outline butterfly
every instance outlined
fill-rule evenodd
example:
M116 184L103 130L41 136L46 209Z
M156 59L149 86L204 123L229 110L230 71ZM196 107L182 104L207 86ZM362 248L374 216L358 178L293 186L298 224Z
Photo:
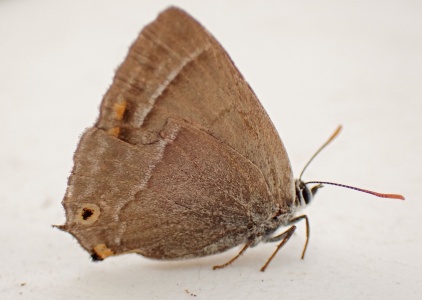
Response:
M245 251L261 242L279 242L278 247L261 270L265 269L276 253L288 240L296 229L294 223L305 219L309 238L309 223L306 215L296 215L297 210L309 203L322 183L310 188L301 180L294 180L288 156L276 129L254 93L222 47L204 27L182 10L172 7L159 14L158 18L143 29L116 73L112 84L102 100L99 117L94 126L84 132L74 156L74 167L68 181L68 186L63 202L66 213L66 224L57 227L73 235L94 260L102 260L110 256L126 253L137 253L150 258L164 260L194 258L220 253L239 245L244 245L240 253L228 262L214 268L221 268L231 263ZM276 235L276 230L282 226L290 226L285 232Z

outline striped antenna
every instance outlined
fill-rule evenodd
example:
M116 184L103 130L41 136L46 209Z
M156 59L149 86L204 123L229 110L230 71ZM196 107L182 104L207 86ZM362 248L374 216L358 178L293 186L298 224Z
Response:
M401 200L405 200L404 196L403 196L399 194L389 194L381 193L369 190L356 187L337 183L321 181L312 181L304 183L307 184L324 184L337 186L346 188L366 193L379 197L384 198L397 199Z

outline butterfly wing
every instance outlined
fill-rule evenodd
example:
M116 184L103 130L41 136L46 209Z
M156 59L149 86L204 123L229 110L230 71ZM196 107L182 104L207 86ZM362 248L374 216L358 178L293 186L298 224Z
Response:
M72 233L85 249L102 258L112 254L134 251L155 258L172 258L204 255L219 252L243 242L255 233L251 230L280 210L287 210L293 200L294 190L292 174L287 154L269 118L256 97L221 46L202 26L181 10L171 7L144 29L131 48L127 57L116 73L113 83L103 100L97 124L84 134L74 157L75 164L63 203L66 209L67 221L61 228Z

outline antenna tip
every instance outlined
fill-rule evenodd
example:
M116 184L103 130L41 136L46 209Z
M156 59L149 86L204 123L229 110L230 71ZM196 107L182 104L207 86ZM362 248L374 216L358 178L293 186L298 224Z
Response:
M386 194L386 198L397 199L401 200L405 200L405 197L403 195L397 194Z

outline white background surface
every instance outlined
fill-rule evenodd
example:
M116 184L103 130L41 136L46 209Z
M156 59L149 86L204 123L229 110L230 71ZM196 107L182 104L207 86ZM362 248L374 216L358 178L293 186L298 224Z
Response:
M191 299L193 294L200 299L422 299L421 187L422 121L422 3L418 1L160 1L112 1L2 0L0 4L0 137L0 299ZM330 180L388 192L404 193L406 201L384 199L333 187L323 188L307 211L311 223L311 239L305 261L299 259L305 236L304 224L263 274L259 270L276 245L261 245L246 252L243 257L224 270L212 271L210 266L225 262L238 252L239 248L217 256L183 262L157 262L135 255L125 255L94 264L72 237L49 226L64 223L64 211L60 203L65 191L67 178L72 167L72 156L81 133L96 120L99 104L111 81L113 74L140 30L170 4L182 7L202 23L224 46L255 91L277 127L287 149L296 175L315 150L341 122L344 126L342 134L311 166L305 175L305 180Z

